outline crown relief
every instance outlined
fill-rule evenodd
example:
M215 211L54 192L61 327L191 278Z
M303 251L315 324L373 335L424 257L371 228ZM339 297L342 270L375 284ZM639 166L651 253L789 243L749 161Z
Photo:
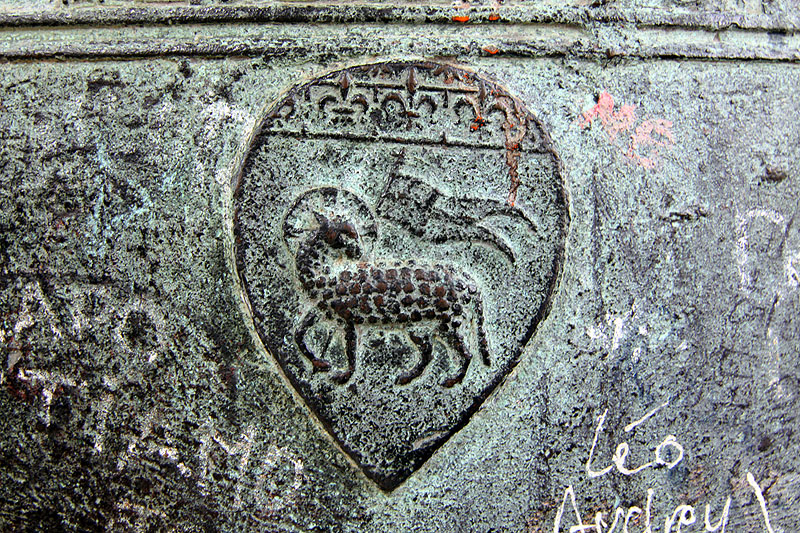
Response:
M544 151L528 126L531 119L516 100L499 87L459 70L443 67L421 71L415 67L407 67L400 77L390 78L384 68L368 66L349 69L307 85L300 86L287 95L267 118L264 129L301 136L361 136L373 140L462 145L488 149Z

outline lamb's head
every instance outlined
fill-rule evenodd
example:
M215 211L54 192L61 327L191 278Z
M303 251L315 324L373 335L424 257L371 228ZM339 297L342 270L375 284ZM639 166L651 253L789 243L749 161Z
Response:
M348 259L355 260L360 259L362 255L362 248L358 232L354 224L349 221L343 220L336 218L329 219L322 214L316 213L314 214L319 225L318 234L331 249L341 251Z
M299 195L286 213L283 224L283 237L289 254L315 272L319 269L323 272L338 262L364 261L370 256L378 237L378 230L376 217L367 203L354 193L339 188L326 186L309 190Z

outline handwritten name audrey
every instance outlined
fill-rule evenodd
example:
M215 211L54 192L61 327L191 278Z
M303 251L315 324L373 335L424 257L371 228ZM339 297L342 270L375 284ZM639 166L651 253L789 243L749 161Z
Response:
M659 524L653 523L652 511L653 489L647 488L645 509L633 505L627 509L617 506L609 517L611 524L606 523L604 512L596 512L593 523L584 523L577 505L575 492L571 484L565 489L562 501L555 518L553 529L553 533L565 532L569 522L564 516L565 509L569 501L575 515L575 525L569 526L569 533L589 532L602 533L629 533L629 524L638 522L644 518L644 533L659 533ZM677 466L684 458L684 449L674 435L668 435L654 448L652 461L636 466L629 466L627 462L630 449L626 441L618 444L610 460L611 464L599 470L595 470L593 466L595 450L608 412L607 408L598 418L590 451L586 464L586 473L590 479L600 478L615 470L621 475L632 476L655 467L665 467L670 470ZM680 532L683 526L691 526L699 520L694 506L680 503L671 513L667 513L663 526L663 533ZM724 533L729 520L731 501L730 495L726 501L721 515L716 523L712 523L710 505L706 503L703 519L704 531ZM760 506L764 529L769 533L775 533L770 522L766 501L759 485L751 473L747 471L746 480ZM670 402L665 402L648 412L641 418L625 426L624 431L628 433L646 421Z

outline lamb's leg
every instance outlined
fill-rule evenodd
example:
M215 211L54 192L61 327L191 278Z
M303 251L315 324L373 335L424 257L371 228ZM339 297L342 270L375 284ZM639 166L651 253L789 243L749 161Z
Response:
M353 374L355 367L357 340L354 323L348 321L345 325L345 347L348 364L348 369L331 377L331 380L337 383L342 384L346 383Z
M413 368L397 377L395 383L399 385L404 385L416 378L420 376L432 359L432 345L429 338L421 336L418 336L411 332L408 333L412 341L420 350L420 360Z
M445 380L442 384L445 387L452 387L462 381L465 375L472 355L467 350L463 338L455 326L450 331L448 335L450 342L456 353L460 358L460 367L457 374L454 376Z
M477 293L474 298L474 311L476 315L476 322L479 347L483 362L486 366L490 366L490 359L487 340L484 328L484 321L482 300Z
M315 325L319 317L316 311L312 309L307 312L302 321L295 334L295 340L297 345L301 352L312 364L313 371L327 371L331 365L328 362L317 358L310 350L305 342L305 336L309 329Z

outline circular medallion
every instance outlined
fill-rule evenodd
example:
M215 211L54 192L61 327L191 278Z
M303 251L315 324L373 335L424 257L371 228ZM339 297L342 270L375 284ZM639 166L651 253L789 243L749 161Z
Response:
M561 165L540 122L517 100L496 84L463 69L437 63L381 63L354 67L330 73L295 87L267 111L244 160L235 199L236 261L258 334L294 386L325 427L371 479L389 491L408 477L469 418L515 364L548 310L561 265L568 220Z

